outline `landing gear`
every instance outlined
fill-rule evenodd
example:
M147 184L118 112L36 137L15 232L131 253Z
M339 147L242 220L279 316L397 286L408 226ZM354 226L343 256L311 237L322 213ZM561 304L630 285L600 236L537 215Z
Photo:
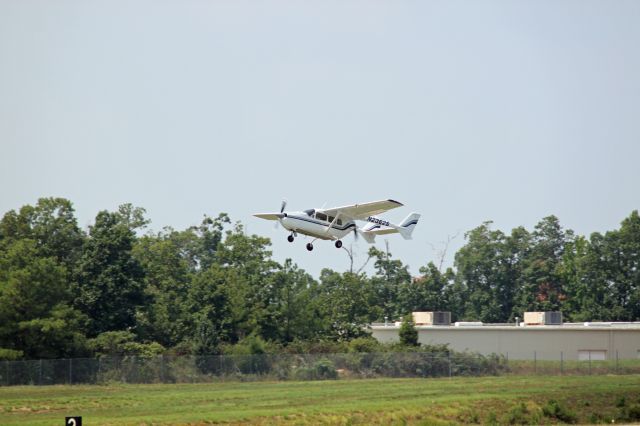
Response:
M335 247L339 249L340 248L341 248L343 244L342 241L338 240L335 243Z
M294 237L292 233L291 235L288 236L287 239L291 244L294 240Z
M313 250L313 246L312 243L307 243L306 247L308 251L312 251Z

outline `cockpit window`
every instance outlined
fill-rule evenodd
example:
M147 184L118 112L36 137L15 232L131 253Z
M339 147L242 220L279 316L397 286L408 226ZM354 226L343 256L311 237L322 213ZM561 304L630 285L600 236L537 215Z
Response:
M315 212L315 209L307 209L309 210L305 210L304 213L305 213L309 216L312 217Z
M316 213L316 219L324 221L327 221L327 215L323 213Z

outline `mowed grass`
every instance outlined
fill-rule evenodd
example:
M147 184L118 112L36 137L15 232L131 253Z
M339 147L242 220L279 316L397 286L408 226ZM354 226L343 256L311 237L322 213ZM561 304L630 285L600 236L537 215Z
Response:
M547 423L558 422L552 417L544 417L542 408L553 399L576 415L579 423L588 423L595 420L610 423L619 411L622 398L627 406L640 403L640 375L619 376L516 376L440 379L380 379L303 382L230 382L199 384L107 385L41 386L0 387L0 425L63 425L65 416L82 415L84 425L197 424L215 423L284 424L442 424L506 422L540 419Z

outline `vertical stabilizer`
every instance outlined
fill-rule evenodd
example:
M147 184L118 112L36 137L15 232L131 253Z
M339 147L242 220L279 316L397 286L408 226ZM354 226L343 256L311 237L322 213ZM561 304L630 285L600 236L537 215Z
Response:
M395 227L404 239L411 239L412 234L413 230L417 224L421 215L415 212L410 214L401 222L400 226Z

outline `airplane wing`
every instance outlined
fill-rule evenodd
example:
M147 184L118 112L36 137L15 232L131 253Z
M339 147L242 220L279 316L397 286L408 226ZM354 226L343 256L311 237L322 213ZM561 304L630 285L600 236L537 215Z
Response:
M254 216L260 218L268 220L277 220L282 217L282 214L280 213L257 213L259 214L254 214Z
M351 205L327 209L318 210L330 216L336 216L339 214L343 217L350 218L356 220L363 220L370 216L374 216L392 209L403 206L403 204L394 200L388 199L390 200L384 200Z

